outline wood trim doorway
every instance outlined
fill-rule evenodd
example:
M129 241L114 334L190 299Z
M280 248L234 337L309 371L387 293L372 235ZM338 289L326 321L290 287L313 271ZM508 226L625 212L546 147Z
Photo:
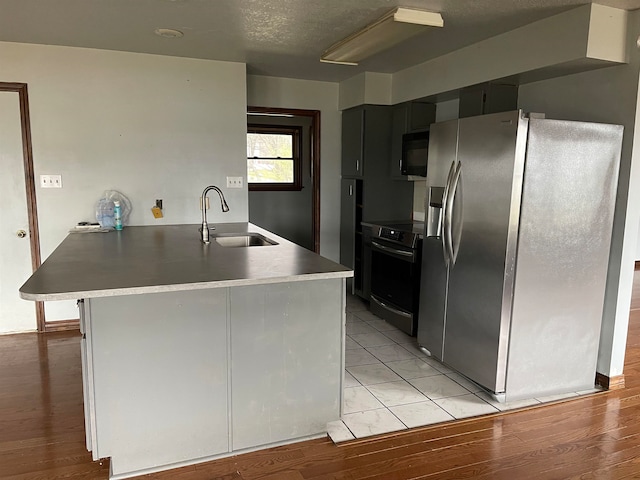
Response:
M15 92L19 94L20 118L22 141L23 157L24 177L25 181L30 243L32 270L34 271L41 265L41 259L39 233L36 197L31 135L27 83L14 83L0 82L0 92ZM44 306L44 302L36 302L35 306L36 310L36 314L37 328L38 332L44 332L46 328Z
M312 222L313 252L320 254L320 111L314 110L293 109L247 106L247 114L277 115L298 116L311 118L311 155L312 197Z

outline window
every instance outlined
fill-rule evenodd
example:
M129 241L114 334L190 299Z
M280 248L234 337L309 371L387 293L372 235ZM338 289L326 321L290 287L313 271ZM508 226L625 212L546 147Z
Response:
M257 125L248 125L247 142L247 163L248 171L247 178L249 190L302 190L301 167L301 127Z

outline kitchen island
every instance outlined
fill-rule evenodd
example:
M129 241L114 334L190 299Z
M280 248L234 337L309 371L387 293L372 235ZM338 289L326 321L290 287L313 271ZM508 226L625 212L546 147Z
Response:
M352 271L249 223L216 224L210 245L201 243L197 225L130 227L118 232L69 235L19 291L22 298L39 301L78 299L81 318L83 382L87 446L95 460L111 457L111 478L124 478L326 434L326 423L341 418L345 327L345 281Z

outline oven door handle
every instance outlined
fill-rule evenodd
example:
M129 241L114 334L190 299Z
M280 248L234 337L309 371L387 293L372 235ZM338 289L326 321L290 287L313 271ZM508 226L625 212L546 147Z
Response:
M412 251L409 251L401 250L390 247L385 246L375 241L372 241L372 246L373 246L382 251L402 256L409 257L413 258L414 254Z
M373 295L369 297L376 303L380 306L400 316L408 318L413 318L413 315L404 311L400 310L389 305L381 301Z

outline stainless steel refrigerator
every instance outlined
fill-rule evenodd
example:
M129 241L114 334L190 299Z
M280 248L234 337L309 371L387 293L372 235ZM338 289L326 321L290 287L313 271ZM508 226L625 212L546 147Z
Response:
M622 126L546 119L516 111L473 117L433 124L430 130L425 229L418 331L418 343L443 362L491 392L500 400L508 401L593 388L594 382L612 229L622 137Z

